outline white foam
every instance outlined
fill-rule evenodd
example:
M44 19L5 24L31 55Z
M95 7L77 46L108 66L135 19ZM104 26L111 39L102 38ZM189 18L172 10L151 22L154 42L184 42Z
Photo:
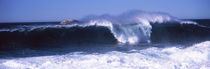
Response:
M101 54L97 53L93 54L81 54L77 52L63 55L48 56L32 57L17 59L8 59L1 62L0 67L4 67L10 69L23 69L27 68L34 69L70 69L68 68L77 69L140 69L190 69L209 69L210 67L210 41L206 41L201 43L193 45L190 47L182 49L180 48L175 47L161 48L152 47L147 49L139 50L130 50L133 52L129 53L114 51L112 51L107 53Z

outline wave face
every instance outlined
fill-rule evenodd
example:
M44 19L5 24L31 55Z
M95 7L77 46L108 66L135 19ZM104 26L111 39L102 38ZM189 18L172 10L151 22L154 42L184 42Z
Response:
M108 21L101 21L96 20L89 22L92 24L90 25L105 26L110 29L112 33L117 40L118 42L125 43L130 43L132 44L140 42L149 42L150 40L150 38L151 28L150 24L149 26L141 23L125 24L113 24L112 22Z
M204 40L209 40L210 30L208 26L200 25L199 23L192 21L180 20L165 13L157 13L137 11L130 11L117 16L105 15L97 16L91 15L93 16L87 16L79 20L78 19L79 23L71 23L63 25L56 23L34 23L28 24L30 23L14 24L1 24L0 29L0 46L1 48L5 48L7 46L12 47L19 44L22 46L26 45L27 46L32 46L32 45L36 46L49 44L56 45L55 43L60 44L60 43L64 44L73 43L71 44L93 43L112 43L135 44L143 43L158 42L179 42L197 40L203 39Z

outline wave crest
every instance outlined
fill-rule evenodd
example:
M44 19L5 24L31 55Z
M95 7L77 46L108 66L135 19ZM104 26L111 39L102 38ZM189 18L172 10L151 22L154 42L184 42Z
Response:
M150 42L150 38L152 31L151 32L152 27L151 24L158 23L170 23L189 24L197 24L196 22L190 21L186 21L180 20L170 15L165 13L153 12L146 12L140 11L134 10L136 11L132 11L126 12L116 16L108 15L94 16L88 16L78 20L80 22L76 23L71 23L63 25L59 24L53 25L22 25L12 28L4 28L0 29L0 31L8 31L12 32L17 31L23 32L32 31L36 29L39 29L44 30L47 28L69 28L77 26L81 27L96 26L103 26L108 28L117 40L119 42L124 43L128 43L133 44L141 42Z

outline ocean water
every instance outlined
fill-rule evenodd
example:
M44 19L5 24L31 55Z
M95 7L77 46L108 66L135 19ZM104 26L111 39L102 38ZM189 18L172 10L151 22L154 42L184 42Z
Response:
M0 69L100 69L98 68L105 69L210 69L210 20L205 19L189 20L182 20L174 17L167 14L161 13L149 13L137 11L133 11L131 12L127 12L117 16L108 15L94 16L88 16L78 20L80 22L74 22L66 24L59 24L59 22L44 22L22 23L0 23Z

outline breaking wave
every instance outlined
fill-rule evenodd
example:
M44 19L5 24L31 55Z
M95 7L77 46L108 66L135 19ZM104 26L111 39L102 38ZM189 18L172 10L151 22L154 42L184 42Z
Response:
M177 19L177 18L165 13L153 12L133 11L129 11L116 16L110 15L103 15L99 16L93 15L87 16L76 21L78 22L71 22L66 24L52 23L12 23L0 24L0 69L67 69L71 68L76 69L85 69L83 68L97 69L101 68L108 69L123 69L121 68L129 69L192 69L190 68L199 69L210 69L210 30L208 23L202 24L198 22Z
M156 32L159 31L159 32L163 31L167 33L170 33L180 34L179 31L184 30L183 33L180 38L185 36L189 34L194 36L194 32L195 33L201 32L204 36L208 37L209 32L209 28L198 24L196 22L190 21L186 21L180 20L165 13L141 12L143 11L130 11L117 16L106 15L96 16L87 16L77 21L81 21L78 23L71 23L63 25L59 24L43 24L15 25L11 26L13 27L8 26L4 27L0 27L0 34L3 41L0 41L0 42L5 43L12 44L9 42L17 42L16 45L19 40L13 40L16 39L23 39L21 43L31 43L38 42L37 44L48 42L57 42L58 40L62 40L59 42L64 42L66 41L72 43L89 42L93 41L93 42L97 41L107 43L107 41L114 42L133 44L144 43L149 43L153 41L158 41L156 40L160 39L165 36L160 36L161 33ZM200 30L196 32L192 31L190 33L188 25L189 26ZM171 24L174 28L172 29L168 29ZM174 35L173 35L166 38L175 37ZM74 37L73 34L78 36ZM98 36L99 37L94 37L94 36ZM165 35L167 36L168 34Z

